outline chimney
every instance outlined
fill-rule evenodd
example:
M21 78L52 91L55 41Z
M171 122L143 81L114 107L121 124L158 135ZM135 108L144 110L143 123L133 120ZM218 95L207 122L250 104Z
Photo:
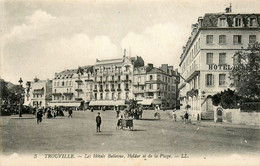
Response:
M168 66L168 64L163 64L162 63L161 68L165 73L169 73L167 72Z
M151 69L153 68L153 64L152 63L148 63L148 68L152 68Z

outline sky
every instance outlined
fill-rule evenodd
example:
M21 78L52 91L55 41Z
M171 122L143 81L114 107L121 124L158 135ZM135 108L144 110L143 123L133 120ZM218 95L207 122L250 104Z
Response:
M186 42L191 32L191 25L197 22L198 17L202 16L206 13L224 12L225 8L232 4L232 12L241 13L260 13L260 0L229 0L155 0L150 1L124 0L96 1L70 0L2 0L0 3L1 20L0 25L1 46L0 59L0 77L17 85L20 77L26 82L32 80L36 77L40 79L53 79L55 72L59 72L65 69L79 68L77 66L94 65L97 59L105 59L122 57L124 48L127 50L127 55L134 56L140 56L144 59L145 63L153 63L157 68L162 64L173 65L175 69L178 69L180 56L182 52L182 47Z

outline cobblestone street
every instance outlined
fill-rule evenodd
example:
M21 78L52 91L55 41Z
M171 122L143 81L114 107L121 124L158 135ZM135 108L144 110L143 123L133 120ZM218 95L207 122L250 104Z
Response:
M134 131L128 129L122 130L116 130L117 119L114 111L100 111L102 119L101 133L96 133L95 124L95 117L98 111L91 112L89 111L74 111L72 120L67 118L67 112L64 117L59 117L56 119L48 119L44 118L42 124L36 125L36 119L29 115L24 115L22 119L11 117L0 117L2 145L2 154L9 155L13 153L23 154L46 153L108 153L123 154L136 153L140 154L145 153L160 153L176 155L186 154L190 156L209 156L207 155L221 156L227 154L254 155L259 154L260 148L259 140L260 136L258 129L249 129L213 126L206 126L202 124L196 125L185 124L181 122L174 122L167 112L161 111L161 120L155 120L153 117L153 111L144 111L143 119L139 120L134 120Z

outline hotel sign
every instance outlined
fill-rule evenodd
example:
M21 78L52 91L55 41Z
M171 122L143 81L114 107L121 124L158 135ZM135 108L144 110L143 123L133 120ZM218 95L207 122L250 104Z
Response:
M249 68L253 68L252 67L245 65L239 64L241 65L235 65L219 64L210 64L208 66L210 71L211 70L228 70L239 69L243 69L245 70ZM255 66L254 65L255 70L257 70L259 69Z
M215 64L209 64L208 67L209 65L209 70L232 70L233 68L233 66L225 64L217 64L219 65Z

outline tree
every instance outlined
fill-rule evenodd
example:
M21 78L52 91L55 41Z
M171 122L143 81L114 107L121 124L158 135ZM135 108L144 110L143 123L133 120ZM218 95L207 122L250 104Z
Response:
M2 79L0 79L0 100L2 100L4 104L6 104L8 100L9 95L9 91L7 85L9 83L6 82Z
M247 100L252 100L259 99L260 97L260 55L259 50L260 52L260 46L258 42L254 44L249 45L248 49L239 51L235 53L233 57L234 61L234 68L231 70L230 75L230 79L233 80L232 87L233 85L236 89L237 94Z
M240 102L241 98L241 97L236 94L235 91L232 90L228 88L227 90L221 91L221 92L216 94L212 96L209 97L213 100L212 101L213 105L216 106L220 105L221 106L225 109L230 109L237 108L239 107L238 103Z

